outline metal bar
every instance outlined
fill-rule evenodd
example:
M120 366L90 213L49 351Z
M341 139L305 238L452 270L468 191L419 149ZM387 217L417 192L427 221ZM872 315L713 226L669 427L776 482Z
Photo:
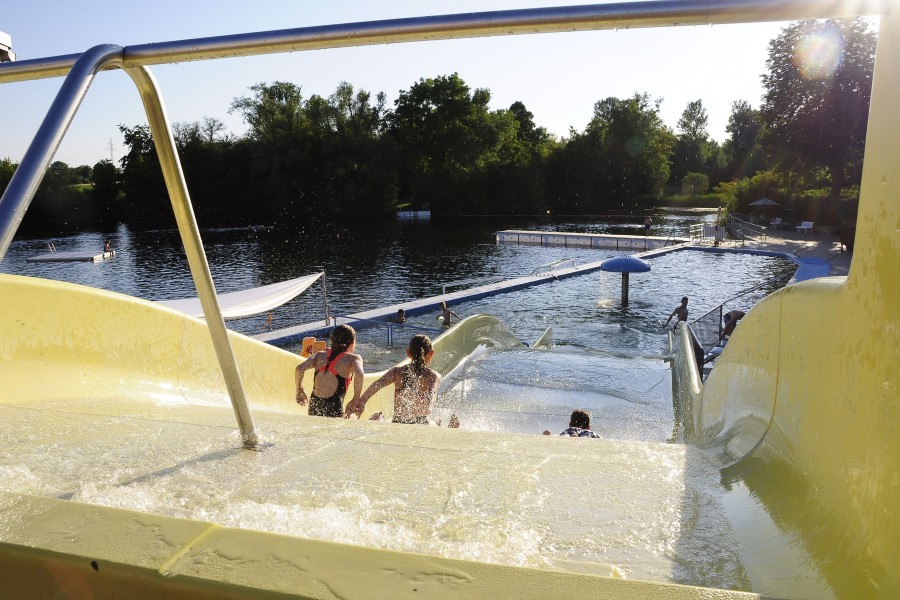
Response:
M239 426L244 446L248 448L257 447L258 440L249 410L241 377L218 302L210 271L166 112L154 78L145 66L125 69L138 88L143 102L182 241L213 344Z
M0 199L0 260L2 260L61 142L97 72L106 66L121 64L123 47L109 45L101 45L88 50L75 61L34 138Z
M860 0L852 2L838 2L834 0L660 0L499 11L399 19L299 28L127 46L124 52L124 68L232 57L404 42L428 41L493 36L594 30L787 21L812 18L877 15L888 11L893 3L889 0ZM0 64L0 82L28 80L65 75L76 59L76 55L54 57Z

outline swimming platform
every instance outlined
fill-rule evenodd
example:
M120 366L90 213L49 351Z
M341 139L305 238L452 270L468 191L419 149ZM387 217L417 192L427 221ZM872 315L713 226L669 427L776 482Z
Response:
M722 253L738 253L787 258L799 266L790 283L834 275L847 275L851 254L842 251L838 237L825 234L797 234L787 231L776 231L764 241L748 240L725 240L717 246L695 243L683 237L640 236L513 230L503 230L496 233L497 244L519 244L624 250L644 249L632 256L646 259L677 251L688 250ZM408 317L436 311L439 302L446 302L448 306L585 274L600 270L604 259L538 274L508 279L479 286L336 317L328 324L321 320L270 331L251 337L270 344L288 344L301 341L304 337L326 335L335 324L349 323L359 330L391 321L399 309L403 309Z
M26 259L27 262L97 262L113 258L115 255L115 251L104 252L80 251L65 251L59 252L53 251L42 254L33 256Z

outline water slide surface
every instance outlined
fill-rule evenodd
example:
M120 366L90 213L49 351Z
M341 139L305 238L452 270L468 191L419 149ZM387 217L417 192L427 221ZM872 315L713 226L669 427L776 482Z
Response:
M900 120L900 12L893 10L881 19L853 261L848 277L816 279L787 287L748 312L704 386L699 381L683 328L675 338L674 388L686 445L603 439L589 447L569 439L308 418L293 403L293 368L299 357L237 335L231 338L262 440L272 445L262 452L243 451L207 330L201 321L145 302L77 286L10 276L0 277L0 406L5 426L0 435L0 589L12 597L121 597L216 598L426 597L719 598L892 598L900 596L900 436L896 435L900 357ZM461 363L475 348L461 340L444 348ZM472 324L477 347L484 343L485 324ZM455 334L471 334L461 323Z

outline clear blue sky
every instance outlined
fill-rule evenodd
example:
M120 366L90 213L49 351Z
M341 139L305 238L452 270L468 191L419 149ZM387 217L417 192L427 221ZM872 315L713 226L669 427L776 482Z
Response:
M281 80L301 84L305 98L313 94L330 95L342 80L374 93L385 92L391 105L401 89L407 89L418 79L457 72L471 88L486 87L492 91L491 109L505 108L518 99L534 114L536 123L561 137L572 127L581 131L590 119L595 101L611 96L623 98L642 91L663 99L661 116L673 130L687 103L701 98L708 112L710 136L722 142L732 101L742 99L759 106L768 45L786 23L754 24L549 34L402 44L208 61L151 67L162 89L172 122L197 122L208 116L222 120L230 133L240 135L246 130L239 116L226 112L233 99L248 94L250 85ZM0 15L0 30L12 35L13 49L20 60L76 53L101 43L126 45L317 25L429 15L587 3L572 1L444 0L334 0L330 2L302 2L298 0L219 0L212 2L157 0L153 2L31 0L7 3ZM76 167L110 157L110 140L116 161L125 152L117 124L131 126L146 123L140 100L129 78L119 70L99 73L55 158ZM0 84L0 157L19 162L60 86L62 79Z

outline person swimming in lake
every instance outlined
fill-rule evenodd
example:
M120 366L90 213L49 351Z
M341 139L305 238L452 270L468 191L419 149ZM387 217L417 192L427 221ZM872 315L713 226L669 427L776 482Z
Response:
M354 389L351 403L358 400L362 391L364 371L362 357L354 353L356 338L355 330L349 325L342 324L333 329L330 337L331 345L330 349L317 352L296 367L295 373L296 393L296 401L300 406L309 405L308 412L309 416L322 416L338 418L343 415L343 399L352 380ZM302 386L305 371L315 368L312 395L308 398Z
M449 327L454 316L458 319L463 319L460 316L450 309L449 309L445 301L441 301L439 306L441 313L437 318L438 320L442 321L442 327Z
M394 412L392 422L404 424L431 424L430 417L442 376L428 366L434 355L432 343L428 336L421 334L412 337L405 352L411 362L387 370L381 377L371 384L357 401L348 404L344 414L345 418L355 415L360 417L368 400L381 389L389 385L394 384ZM459 427L454 414L449 425ZM372 417L377 421L380 412Z

